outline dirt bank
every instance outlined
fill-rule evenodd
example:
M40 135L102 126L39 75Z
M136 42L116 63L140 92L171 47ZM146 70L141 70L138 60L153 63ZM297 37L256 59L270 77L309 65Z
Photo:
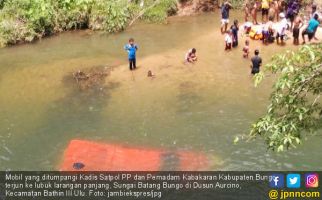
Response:
M203 12L205 12L214 11L214 10L217 6L217 0L179 0L178 6L178 10L177 15L180 16L187 16L197 14Z

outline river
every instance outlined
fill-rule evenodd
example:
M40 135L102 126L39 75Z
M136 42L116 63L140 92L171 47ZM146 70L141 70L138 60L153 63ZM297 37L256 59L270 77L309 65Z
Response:
M241 37L240 46L230 52L225 52L223 37L220 33L220 22L218 13L180 18L172 17L167 24L160 25L139 23L121 33L108 35L86 31L75 31L65 33L30 44L0 49L0 170L57 170L65 149L71 139L80 139L160 149L187 150L205 153L216 159L211 170L322 170L322 136L310 137L296 149L283 153L268 152L264 142L261 138L251 142L242 141L235 145L233 141L235 136L248 134L252 122L265 113L274 78L270 75L259 88L255 88L250 75L250 61L242 58L242 46L246 37ZM64 81L72 72L95 66L113 66L113 70L106 80L106 84L101 90L92 92L83 92ZM138 57L138 69L131 73L128 69L126 52L122 49L129 37L134 37L139 46ZM272 55L296 48L289 44L283 47L272 45L262 46L260 42L251 41L251 50L258 48L265 64ZM183 65L183 59L186 52L191 47L196 47L199 60L195 65ZM147 78L148 69L157 75L154 79ZM243 18L237 13L232 13L232 18Z

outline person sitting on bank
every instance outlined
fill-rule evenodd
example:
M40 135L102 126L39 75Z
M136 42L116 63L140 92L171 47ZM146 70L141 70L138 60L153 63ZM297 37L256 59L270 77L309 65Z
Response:
M308 38L310 42L312 38L313 38L316 31L319 25L320 24L318 20L319 17L316 13L312 19L311 18L308 25L306 29L302 33L303 44L305 44L305 37L303 36L308 35Z
M138 49L137 45L135 44L134 43L134 39L132 38L130 38L128 44L124 46L124 48L128 53L129 66L130 70L132 70L136 69L136 52Z
M193 62L197 61L196 49L194 48L191 49L187 52L185 57L185 61L189 63L195 63Z
M251 66L251 74L255 75L255 74L260 72L260 68L262 63L262 60L260 56L259 55L259 50L256 49L254 52L255 56L251 58L252 65Z

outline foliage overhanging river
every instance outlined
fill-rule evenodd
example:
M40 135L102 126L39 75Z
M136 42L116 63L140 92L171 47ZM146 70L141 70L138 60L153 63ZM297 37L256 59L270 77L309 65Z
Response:
M255 88L250 76L249 61L242 58L242 48L245 37L241 37L240 46L229 53L225 52L223 38L219 32L220 21L218 13L182 18L173 17L167 25L138 24L121 33L108 36L84 31L69 32L32 44L0 49L0 170L56 170L68 142L75 138L145 147L175 149L185 149L205 153L214 157L216 163L212 170L322 170L321 150L322 136L309 137L299 148L280 154L268 152L262 138L250 143L241 142L234 146L233 140L236 135L247 134L251 123L264 114L273 81L272 77L267 78L259 88ZM101 65L117 66L106 79L106 85L100 90L92 92L81 92L65 80L74 71ZM138 69L132 73L128 70L126 52L122 49L129 37L134 37L139 46L138 59ZM275 44L263 47L260 43L251 41L251 49L259 48L264 62L268 62L272 54L281 53L294 46L278 47ZM195 47L199 56L197 64L189 66L183 64L184 55L190 47ZM157 76L152 80L146 77L148 70L152 70ZM241 19L241 14L232 13L233 18L237 16Z

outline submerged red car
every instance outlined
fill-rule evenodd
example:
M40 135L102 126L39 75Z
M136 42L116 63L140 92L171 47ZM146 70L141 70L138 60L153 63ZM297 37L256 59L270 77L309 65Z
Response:
M82 140L72 140L69 144L65 151L62 163L60 167L60 171L161 171L165 170L182 171L190 171L207 170L209 167L209 161L206 155L200 153L188 151L172 151L160 149L154 149L135 147L129 147L124 145L104 143Z

